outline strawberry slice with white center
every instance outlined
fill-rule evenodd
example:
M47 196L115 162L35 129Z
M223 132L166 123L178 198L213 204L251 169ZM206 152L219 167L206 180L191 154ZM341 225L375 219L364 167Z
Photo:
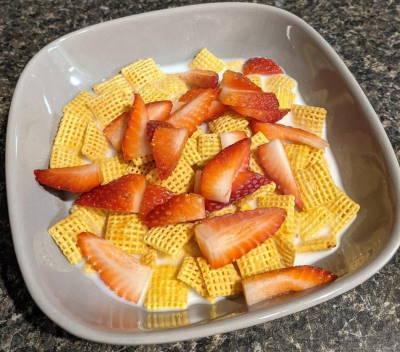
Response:
M230 91L249 91L262 92L261 88L255 84L249 79L242 74L234 71L228 70L224 72L223 78L220 85L222 89L226 89Z
M99 167L96 163L86 165L71 167L36 170L33 170L37 181L42 185L50 187L54 189L77 193L87 192L101 184L101 175Z
M250 139L246 138L222 150L207 163L203 170L201 179L200 192L206 199L226 203L229 201L232 187L232 183L242 166L249 162L248 161L250 153Z
M147 215L144 220L147 226L152 227L164 226L168 225L181 223L204 219L206 215L205 212L204 198L197 194L192 193L190 194L182 194L174 196L165 203L156 207L149 213Z
M158 173L159 179L165 179L169 177L178 163L182 154L185 144L188 138L188 132L186 128L176 128L160 127L155 130L151 143L153 155Z
M209 70L193 69L179 74L179 77L187 83L190 87L205 88L216 88L218 84L219 78L218 74L216 72Z
M172 114L168 121L170 123L177 128L187 128L190 135L196 130L197 126L204 122L208 115L209 108L211 104L217 97L218 93L218 89L206 89L206 90L190 101Z
M245 107L232 107L232 109L241 115L245 117L249 117L263 122L276 122L282 119L289 111L290 110L286 109L279 110L277 105L276 108L269 110L254 109Z
M75 203L79 205L104 209L117 212L130 213L137 213L139 210L146 184L145 177L142 175L134 174L130 174L121 177L105 185L99 186L86 193L81 194Z
M111 144L116 151L120 151L121 149L122 140L123 140L127 126L129 115L127 112L125 112L115 119L109 124L104 128L103 133L107 139Z
M253 133L261 132L270 140L278 139L298 144L304 144L318 149L322 149L328 147L329 145L327 142L316 135L302 129L283 125L264 122L252 121L250 125Z
M172 101L167 100L163 100L165 101L157 101L149 103L146 104L146 108L148 117L148 120L151 120L164 121L168 119L170 115L173 105Z
M163 187L158 185L152 184L147 184L143 197L140 208L140 216L144 217L151 211L158 206L165 203L174 196L174 193Z
M299 189L292 171L290 164L283 146L280 140L274 140L257 148L257 154L259 162L268 177L278 185L281 192L287 195L294 195L296 204L299 209L303 209L303 203L301 198Z
M146 137L146 127L148 119L146 108L144 102L139 94L135 94L135 97L133 105L129 113L129 118L127 124L127 126L121 147L124 160L129 161L139 157L144 156L151 154L150 146Z
M270 182L268 178L263 175L246 170L238 173L233 182L232 187L231 195L228 203L233 203L254 192L259 188L264 185ZM212 201L206 200L206 211L214 211L223 208L228 204Z
M203 221L195 227L195 237L202 253L210 265L214 268L218 268L233 262L238 259L263 242L268 238L277 232L286 217L286 210L278 208L264 208L241 212L207 219Z
M220 134L220 137L222 149L223 149L243 139L247 138L247 136L245 132L243 131L233 131L231 132L224 132Z
M173 126L169 123L165 121L152 120L147 123L146 130L146 136L150 143L152 141L155 130L160 127L166 127L173 128Z
M247 304L252 305L267 299L286 294L305 290L325 284L329 283L335 280L337 276L329 271L315 267L306 265L304 266L298 266L270 271L247 278L242 281Z
M250 74L276 74L283 73L283 72L279 65L276 64L272 59L261 57L257 57L255 58L251 58L246 61L243 66L243 74L247 75Z
M150 278L152 271L150 267L141 264L138 258L129 255L106 240L87 232L85 232L78 235L77 244L89 264L98 272L101 279L110 289L120 297L134 303L138 302Z

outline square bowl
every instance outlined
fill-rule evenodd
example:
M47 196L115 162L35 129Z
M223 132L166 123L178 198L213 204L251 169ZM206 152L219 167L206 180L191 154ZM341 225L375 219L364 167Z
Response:
M20 267L29 291L40 308L56 323L72 334L94 341L119 344L162 343L201 337L246 327L275 319L321 303L357 286L378 271L394 254L400 243L399 219L398 214L400 173L393 150L377 116L358 84L336 53L319 34L301 19L283 10L264 5L225 3L190 6L136 15L92 26L67 35L46 46L27 65L16 87L10 111L7 135L6 168L8 203L14 244ZM152 57L163 66L190 59L201 47L207 47L221 58L263 56L272 57L284 67L288 74L298 81L300 92L308 105L323 106L328 109L327 133L345 190L362 207L358 217L346 231L337 250L315 264L339 273L341 277L329 286L277 299L248 308L242 299L225 299L215 305L195 304L184 311L151 313L113 299L101 290L78 269L69 265L46 232L49 225L67 214L67 204L44 189L34 181L33 169L47 167L49 152L63 107L73 96L114 73L137 58Z

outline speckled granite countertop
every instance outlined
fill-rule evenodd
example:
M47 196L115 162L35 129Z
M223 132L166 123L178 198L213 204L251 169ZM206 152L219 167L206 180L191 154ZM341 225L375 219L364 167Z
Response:
M91 343L75 338L53 324L37 307L30 297L20 274L13 249L8 219L4 179L4 149L8 110L15 85L22 70L31 57L43 46L62 35L91 24L141 12L201 2L197 1L160 0L88 1L59 0L47 1L0 0L0 145L1 149L0 208L0 351L215 351L400 351L400 257L399 253L375 276L359 287L333 300L302 312L262 325L230 333L172 345L140 347L116 347ZM400 0L376 1L369 0L359 1L292 1L279 0L263 2L289 10L304 19L322 34L341 56L364 90L381 119L399 158L400 156Z

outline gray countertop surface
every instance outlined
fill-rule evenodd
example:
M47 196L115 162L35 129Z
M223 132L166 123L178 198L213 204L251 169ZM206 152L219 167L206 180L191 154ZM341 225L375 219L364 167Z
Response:
M0 351L230 351L400 351L400 256L399 252L384 268L365 283L341 296L311 309L271 322L242 330L192 341L167 345L130 347L102 345L84 341L68 334L49 320L37 307L26 289L15 258L8 219L4 178L4 152L8 110L15 85L25 65L40 48L62 35L89 25L128 15L159 9L197 3L201 1L156 0L90 1L57 0L49 1L0 0L0 145L1 149L0 212ZM301 17L316 29L337 51L363 88L381 120L399 158L400 154L400 1L348 1L292 1L260 1L286 9Z

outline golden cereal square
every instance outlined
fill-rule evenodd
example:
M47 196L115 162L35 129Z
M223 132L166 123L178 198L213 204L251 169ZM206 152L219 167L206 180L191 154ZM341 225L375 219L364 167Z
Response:
M70 211L71 214L77 215L81 218L92 227L92 231L101 237L104 231L107 219L108 214L105 210L94 208L78 205L73 205Z
M307 241L312 239L317 236L326 229L330 230L330 224L332 220L333 214L329 211L327 207L323 205L309 210L303 211L299 213L298 221L299 233L300 237L303 241Z
M138 92L146 104L152 102L165 100L169 100L169 94L159 88L157 82L150 82L139 88Z
M252 136L251 139L251 150L253 151L255 150L261 145L268 143L269 141L265 135L261 132L258 132Z
M184 246L190 239L193 235L193 224L176 224L160 227L156 227L149 229L144 238L145 243L154 248L162 252L172 256L176 256L180 253Z
M294 122L297 126L305 129L317 135L321 136L323 131L327 114L327 110L323 108L319 107L303 105L293 105L292 110L293 118Z
M201 160L198 164L203 165L211 159L221 151L221 144L219 135L215 133L210 133L206 134L203 134L197 137L197 147Z
M178 98L185 93L188 89L185 82L176 74L168 74L165 78L155 84L162 91L168 95L168 99L170 100L174 100Z
M222 208L209 213L208 216L210 218L214 217L221 216L234 213L237 209L238 208L234 205L232 204Z
M185 257L178 273L177 279L184 283L188 286L192 288L199 294L203 297L207 297L208 293L203 277L197 262L196 258L188 256L189 257Z
M294 89L296 85L296 81L294 79L287 75L283 74L274 74L276 75L271 75L267 80L265 84L266 90L269 91L273 92L280 88L286 89L290 91Z
M261 273L277 269L284 267L283 266L277 245L273 238L269 238L263 243L252 250L237 260L237 264L242 278L244 278Z
M214 297L223 296L231 296L240 293L242 290L241 279L235 268L233 264L229 264L217 269L212 269L204 258L196 258L200 269L208 292L210 296Z
M166 77L166 75L159 67L152 58L138 60L129 65L121 69L122 74L127 81L136 89L137 89L150 82L158 81Z
M280 234L276 234L272 237L275 242L278 250L281 257L281 261L284 267L290 267L294 265L296 251L293 242L286 237L280 235Z
M250 75L246 75L246 76L249 80L260 88L263 89L263 84L262 77L260 75L256 74L252 74Z
M154 268L151 280L151 284L154 284L159 282L163 280L176 279L178 272L179 268L177 265L169 264L162 264L160 265L156 265Z
M167 312L158 312L154 313L150 312L146 313L145 317L144 326L145 329L169 329L189 325L190 323L188 311L171 311Z
M282 109L291 109L295 99L295 94L291 91L287 89L283 88L279 88L274 91L274 92L279 102L279 108Z
M259 188L254 192L248 195L237 202L236 204L240 206L243 206L249 202L257 202L257 199L261 197L265 197L269 194L274 192L276 188L276 184L273 182L267 183L269 184L264 185Z
M316 163L325 161L325 151L322 149L320 149L310 148L309 159L308 166L310 166Z
M109 144L102 131L97 127L95 122L91 121L88 125L86 131L82 148L80 152L90 160L94 161L99 159L103 159L106 155L109 148Z
M195 57L189 65L191 69L201 69L215 71L215 72L219 72L225 69L226 65L224 61L220 59L213 54L212 54L208 49L204 48L200 50L200 51Z
M94 117L91 111L88 106L89 102L95 97L88 92L84 91L76 96L68 103L64 106L63 111L64 114L71 114L78 117L80 121L81 120L85 120L88 122Z
M248 121L244 118L237 114L231 113L227 113L209 122L208 126L211 132L219 134L225 132L239 131L243 131L248 132Z
M153 169L155 168L155 163L152 161L149 162L144 164L138 165L136 165L131 162L129 164L128 169L128 173L133 173L137 174L146 175Z
M305 169L309 165L311 158L311 151L315 148L310 148L309 146L298 144L286 144L284 147L291 167L293 171Z
M229 70L236 72L242 72L242 68L244 63L244 60L233 60L235 61L230 61L226 62L226 69Z
M251 152L249 163L249 170L253 172L260 173L258 174L264 175L264 171L263 169L258 162L257 158L254 152L252 154Z
M144 303L145 308L150 310L169 309L182 309L187 307L188 301L188 288L181 282L177 280L169 279L164 279L150 285L145 298Z
M149 250L144 241L144 237L146 233L147 228L140 220L137 214L125 214L111 213L108 218L105 239L109 240L117 247L129 254L144 254Z
M326 250L336 247L337 242L336 240L336 236L334 235L329 235L331 236L326 236L311 240L305 241L295 247L295 251L298 253L308 252L312 252Z
M141 264L154 268L156 265L157 255L157 251L153 249L149 248L145 254L144 253L140 259Z
M50 168L58 168L78 166L82 165L85 163L79 152L72 148L61 145L53 145L52 149L50 161Z
M184 148L183 153L183 157L187 162L190 166L196 165L197 163L201 162L202 158L198 150L197 144L197 140L198 136L197 133L194 137L193 134L187 141Z
M100 171L102 176L102 184L106 184L112 181L129 173L129 164L123 161L121 157L115 155L114 157L102 159L98 161L100 167Z
M117 74L117 75L100 83L94 85L93 88L94 92L99 95L104 93L107 91L115 91L120 90L125 91L129 91L133 92L132 86L129 83L124 77L122 74Z
M131 164L135 166L142 166L152 161L153 161L153 156L149 154L150 155L146 155L142 156L136 158L131 161Z

